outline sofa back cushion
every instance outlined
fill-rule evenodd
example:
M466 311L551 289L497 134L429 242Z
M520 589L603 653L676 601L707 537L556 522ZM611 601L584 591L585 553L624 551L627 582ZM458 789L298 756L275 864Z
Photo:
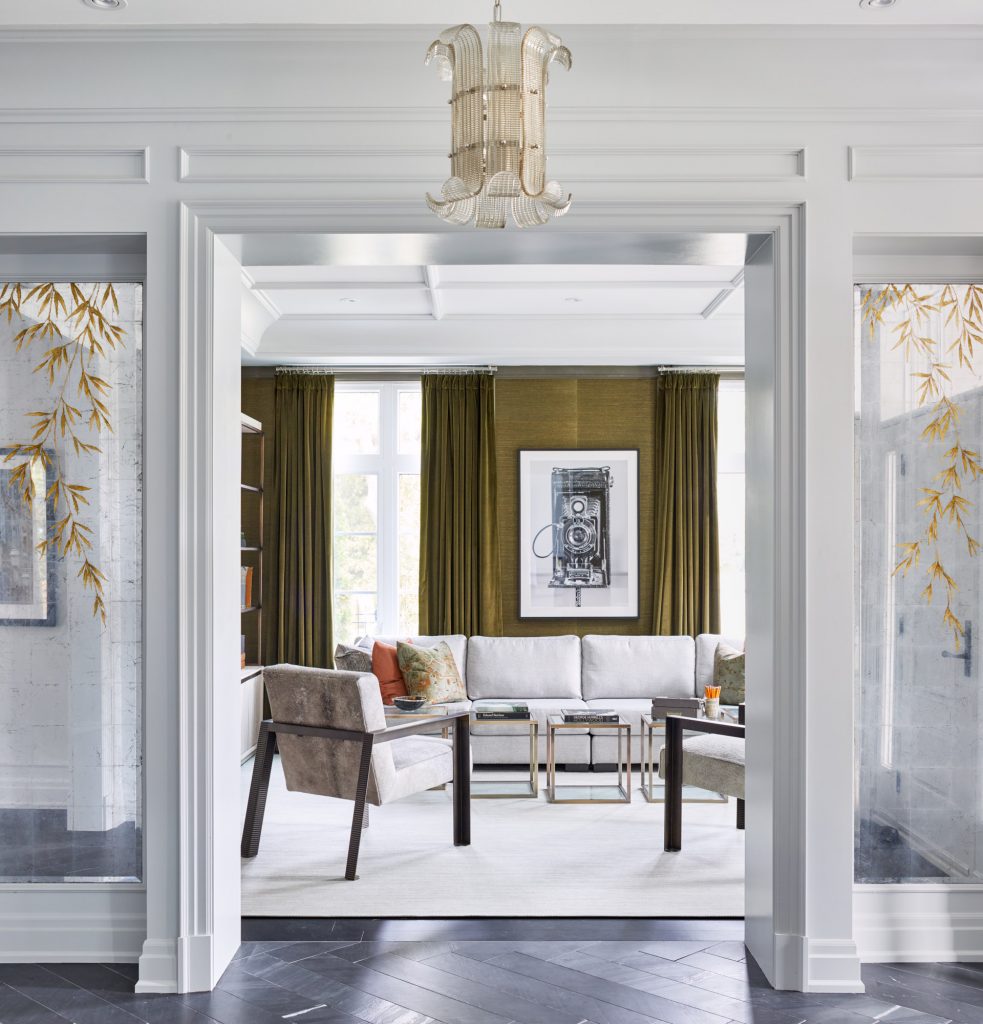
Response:
M692 636L609 636L589 635L582 638L584 700L611 698L648 698L658 696L694 696L695 651Z
M537 637L495 637L473 636L468 643L468 664L466 680L468 695L471 699L502 698L581 698L581 640L575 636Z
M372 640L379 640L395 647L398 642L405 642L421 647L434 648L439 642L445 642L450 649L462 680L466 679L466 666L468 641L465 635L421 636L389 636L367 637L359 641L359 646L368 641L370 649Z
M744 651L744 638L736 638L715 634L699 634L696 639L696 665L695 674L696 692L698 696L703 696L704 686L714 684L714 662L715 654L718 643L722 642L739 651Z

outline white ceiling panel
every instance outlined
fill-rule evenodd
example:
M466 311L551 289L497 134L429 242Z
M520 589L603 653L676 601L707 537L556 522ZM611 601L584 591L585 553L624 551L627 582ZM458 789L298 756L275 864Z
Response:
M626 288L613 283L605 287L586 289L575 284L561 289L550 287L459 288L441 289L441 299L445 316L479 315L490 316L630 316L663 318L697 316L720 293L718 288Z
M297 316L356 317L430 316L431 310L429 294L425 289L417 287L389 287L367 288L356 285L349 287L325 289L315 285L307 288L268 288L264 293L281 315L288 317Z
M436 268L441 284L485 282L518 282L524 285L532 283L575 282L607 284L613 282L719 282L722 287L739 273L741 266L621 265L513 265L443 265Z
M369 265L359 266L313 265L293 266L277 265L273 266L248 266L246 271L250 279L261 289L267 284L280 283L300 283L315 284L324 282L331 283L383 282L388 283L423 283L423 268L416 266L383 266Z

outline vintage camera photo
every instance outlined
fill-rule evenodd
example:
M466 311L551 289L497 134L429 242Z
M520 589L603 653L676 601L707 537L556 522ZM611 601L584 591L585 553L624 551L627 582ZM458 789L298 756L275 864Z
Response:
M529 617L637 617L638 505L637 451L520 451L520 616Z

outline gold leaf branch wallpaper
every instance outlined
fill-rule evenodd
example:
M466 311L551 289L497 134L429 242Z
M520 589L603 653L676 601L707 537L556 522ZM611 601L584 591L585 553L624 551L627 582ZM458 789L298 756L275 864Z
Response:
M963 437L960 420L963 412L953 380L954 368L979 379L976 362L983 339L983 285L946 285L932 288L903 284L888 284L882 287L862 289L860 317L872 343L878 340L901 353L913 388L915 408L927 410L928 418L919 439L938 453L938 471L920 486L917 504L923 515L924 526L920 534L899 543L894 575L922 570L925 584L920 596L928 604L945 601L941 621L953 633L957 648L964 633L965 609L960 608L958 572L947 568L940 553L940 536L946 531L964 544L970 559L980 554L980 538L974 534L975 504L966 496L966 485L983 474L979 450Z
M37 547L42 552L51 547L60 555L73 557L79 562L78 577L93 597L92 614L106 623L106 576L93 559L93 528L87 520L89 486L78 482L72 471L74 458L100 453L99 435L114 430L106 398L113 386L99 373L99 360L124 344L125 330L115 321L120 307L114 284L44 283L28 285L20 283L0 284L0 314L19 327L12 339L15 350L32 359L39 358L32 371L46 380L50 397L44 408L28 412L24 439L9 446L3 460L11 465L10 486L17 489L29 509L34 503L38 480L51 479L45 499L55 507L54 522Z

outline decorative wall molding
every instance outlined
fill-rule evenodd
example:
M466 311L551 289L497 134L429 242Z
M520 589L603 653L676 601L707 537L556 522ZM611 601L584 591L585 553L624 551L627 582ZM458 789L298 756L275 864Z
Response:
M104 25L29 25L0 27L0 44L49 43L110 43L129 46L135 43L237 43L386 44L428 44L443 27L438 24L279 24L272 21L268 24ZM954 25L908 24L886 26L799 24L781 25L757 24L667 24L608 21L604 24L569 23L552 27L573 39L582 34L601 41L621 43L628 31L634 41L653 42L667 39L864 40L875 41L924 39L961 41L983 37L983 24Z
M51 148L26 148L4 147L0 149L0 181L8 183L38 183L123 184L132 183L145 184L149 182L149 150L145 148L97 148L73 147Z
M137 962L146 934L146 894L141 886L60 886L32 886L16 891L3 891L3 910L0 914L0 961L25 963L48 962Z
M0 109L0 123L129 124L183 123L276 124L292 123L349 124L381 124L430 123L446 128L447 115L441 103L400 107L379 105L370 107L314 105L306 106L244 106L147 107L9 107ZM551 122L579 124L621 122L633 124L721 124L761 123L791 125L812 124L962 124L977 125L983 122L983 108L929 108L858 106L843 107L721 106L554 106L550 112Z
M866 962L942 962L983 960L983 885L936 884L932 885L857 885L854 894L854 932L862 960Z
M849 180L861 182L955 180L983 180L983 145L872 146L861 145L849 147Z
M230 147L186 147L181 149L179 179L184 183L237 183L416 182L438 186L434 173L434 148L382 147L338 147L234 146ZM615 148L596 147L553 147L550 155L564 163L564 181L569 183L601 181L642 182L771 182L805 179L807 154L803 148L733 147L694 148L648 147Z

